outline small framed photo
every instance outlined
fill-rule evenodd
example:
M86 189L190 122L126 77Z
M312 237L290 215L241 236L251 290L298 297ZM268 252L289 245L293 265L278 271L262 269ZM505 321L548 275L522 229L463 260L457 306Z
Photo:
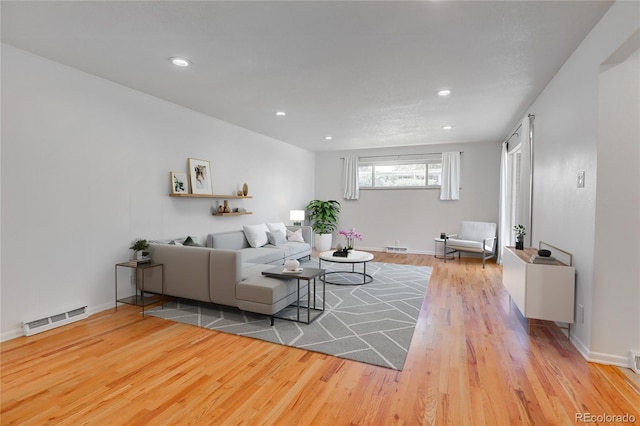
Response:
M171 190L171 194L188 194L189 192L188 187L188 183L187 174L183 172L170 172Z
M190 158L188 160L192 194L213 194L212 190L211 167L209 161Z

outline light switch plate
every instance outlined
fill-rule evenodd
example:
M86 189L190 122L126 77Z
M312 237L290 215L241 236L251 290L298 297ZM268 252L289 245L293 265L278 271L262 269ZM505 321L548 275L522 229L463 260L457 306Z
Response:
M577 182L577 187L580 188L584 188L585 184L585 171L582 171L578 173Z

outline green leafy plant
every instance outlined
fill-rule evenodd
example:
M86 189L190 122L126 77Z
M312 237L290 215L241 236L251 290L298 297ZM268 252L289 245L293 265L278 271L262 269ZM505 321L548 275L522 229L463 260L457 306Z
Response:
M130 247L131 250L138 251L144 251L148 249L149 248L149 244L147 240L145 239L137 239L132 242L132 243Z
M524 241L524 237L526 234L526 232L524 226L520 225L516 225L518 226L514 226L513 230L515 231L516 235L516 239L519 243L520 242Z
M319 234L326 234L331 233L337 229L338 216L340 212L341 205L338 201L332 200L325 201L323 200L314 200L309 202L305 209L309 212L307 216L314 231Z

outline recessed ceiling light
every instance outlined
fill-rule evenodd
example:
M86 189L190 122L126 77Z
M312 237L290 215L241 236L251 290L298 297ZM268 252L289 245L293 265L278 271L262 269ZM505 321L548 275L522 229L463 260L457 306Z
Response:
M329 140L328 141L333 139L333 137L329 135L328 135L324 137L325 140Z
M274 113L276 114L274 115L279 116L286 116L286 112L282 111L278 111Z
M173 57L171 58L170 59L171 63L177 66L182 67L188 67L191 63L188 59L180 57Z
M443 97L448 96L451 94L451 90L449 89L445 89L438 91L438 95Z
M454 128L450 125L446 125L441 127L443 128L441 129L446 130L450 130Z

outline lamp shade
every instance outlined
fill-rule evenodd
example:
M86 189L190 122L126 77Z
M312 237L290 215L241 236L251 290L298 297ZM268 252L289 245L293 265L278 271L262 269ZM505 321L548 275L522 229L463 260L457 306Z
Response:
M290 213L290 220L295 221L303 221L305 218L305 211L303 210L291 210Z

